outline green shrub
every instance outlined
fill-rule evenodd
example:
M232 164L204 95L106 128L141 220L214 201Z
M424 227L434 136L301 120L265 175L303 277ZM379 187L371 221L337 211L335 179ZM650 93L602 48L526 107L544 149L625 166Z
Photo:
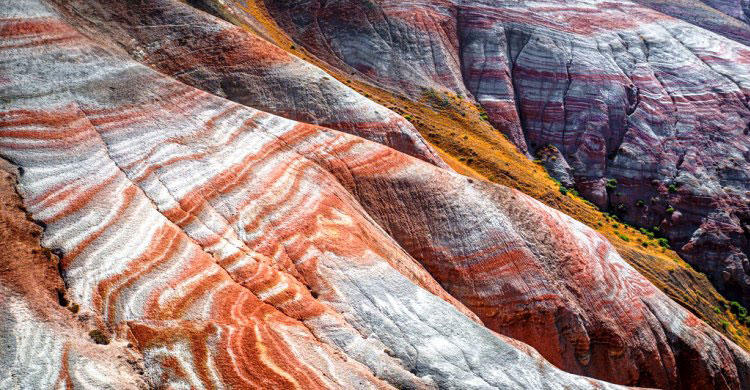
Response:
M724 330L727 331L729 326L729 322L725 320L721 320L721 325Z
M675 193L677 192L677 188L675 184L670 184L668 187L668 192L671 193Z
M643 207L645 206L645 202L642 200L637 200L635 204L638 207Z
M566 187L562 186L560 186L559 189L560 193L564 195L568 195L567 194L569 191Z
M713 307L713 311L717 314L721 314L722 312L722 311L718 306L714 306L716 307Z
M669 249L670 247L668 241L666 238L658 238L657 240L660 246Z
M446 97L443 93L439 92L432 88L428 88L423 90L422 94L429 104L435 108L442 109L450 107L451 103L450 99Z
M612 178L613 179L608 179L606 185L606 189L611 191L612 190L616 189L617 185L618 184L616 179Z
M740 304L736 301L731 301L730 304L730 311L736 315L740 322L744 322L746 317L748 313L746 308L745 308Z
M487 113L483 111L481 111L479 117L480 115L480 119L484 120L489 122L489 118Z
M89 335L93 341L97 344L106 345L110 343L110 341L109 337L104 334L103 332L98 329L95 329L91 331L90 330Z
M630 240L630 238L622 233L616 232L617 236L621 239L626 242L629 242Z
M665 211L667 212L665 213L671 214L675 212L675 209L671 206L669 206Z

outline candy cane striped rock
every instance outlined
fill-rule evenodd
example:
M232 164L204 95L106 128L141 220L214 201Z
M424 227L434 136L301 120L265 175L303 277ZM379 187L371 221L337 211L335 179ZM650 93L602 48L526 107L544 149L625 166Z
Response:
M426 87L462 93L483 105L493 125L508 136L521 150L532 154L555 146L571 169L577 190L598 206L641 228L658 227L678 253L698 270L707 274L718 290L730 299L750 303L750 147L750 54L747 24L730 16L743 14L738 1L705 1L718 9L690 1L497 1L366 1L326 2L313 0L297 2L265 2L275 21L297 41L341 71L355 69L378 86L410 93ZM609 178L618 181L616 190L606 189ZM655 10L662 10L681 19L676 19Z
M278 117L192 87L138 63L120 49L81 34L58 7L36 0L1 3L0 48L0 155L20 168L17 188L27 212L45 228L40 244L61 254L60 270L68 293L95 326L120 343L130 342L143 355L143 378L115 375L103 360L85 383L97 388L96 380L177 388L472 388L619 388L612 384L568 373L556 367L621 383L673 387L706 386L736 388L749 384L747 354L669 299L626 264L600 234L514 190L469 179L383 145L347 133ZM51 374L67 371L65 355L55 351L41 365L47 374L37 376L14 365L1 367L14 375L10 386L52 387ZM61 351L59 343L47 335L13 349L1 349L3 362L38 350ZM20 288L1 289L0 309L14 318L29 318L19 303L30 301ZM28 329L36 320L29 320L5 329ZM528 340L540 354L512 337Z

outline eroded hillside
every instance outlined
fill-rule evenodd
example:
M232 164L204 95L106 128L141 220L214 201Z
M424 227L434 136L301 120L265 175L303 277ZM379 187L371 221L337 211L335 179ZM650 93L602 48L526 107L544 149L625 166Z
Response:
M713 322L735 316L714 309L722 300L707 281L653 239L597 212L594 207L553 182L541 168L515 149L529 138L507 103L484 100L464 85L461 67L437 69L442 84L420 85L425 68L391 68L386 83L365 68L343 69L298 37L290 41L285 19L258 3L155 0L142 3L26 0L0 2L0 76L0 154L19 174L9 182L3 215L22 215L40 242L27 244L47 259L32 267L10 256L0 292L0 309L19 321L3 322L4 340L19 339L0 350L3 388L89 387L380 388L617 388L616 384L677 388L741 388L750 385L750 356L689 311ZM31 291L18 275L53 278L49 288ZM42 322L45 336L28 343L24 332ZM124 347L132 357L121 365L106 355ZM309 10L293 13L298 24L322 13ZM42 365L28 357L41 348L51 351ZM16 240L23 231L3 229L4 241ZM37 301L42 302L37 315L23 314ZM515 145L497 133L501 125ZM54 312L53 322L38 319ZM744 336L727 332L742 344ZM72 340L60 345L60 334Z
M419 75L394 82L390 72L387 77L374 77L345 63L343 59L331 55L331 46L321 43L326 34L316 35L317 28L305 29L304 39L292 40L281 27L263 2L227 2L220 6L215 5L210 9L213 13L252 31L262 29L267 39L280 47L325 69L332 75L362 94L409 119L452 167L463 173L516 188L574 217L606 235L619 249L627 261L673 298L741 344L747 346L750 331L746 328L744 318L727 310L729 303L700 272L696 272L667 247L665 239L676 231L669 220L666 225L646 223L636 218L636 228L622 223L622 219L634 223L627 211L635 210L651 219L658 218L657 204L646 204L664 200L641 199L629 192L632 185L622 179L606 180L603 185L611 215L603 214L594 206L561 187L561 183L550 180L546 172L524 156L505 138L499 135L497 130L506 131L508 122L493 122L487 108L469 93L461 93L463 86L456 87L459 92L444 91L441 76L425 77L431 71L413 71ZM562 176L563 186L574 187L572 168L558 150L551 156L544 147L540 149L539 163L551 171L565 172L570 183ZM313 14L328 17L357 18L376 9L361 2L343 3L347 12L318 12ZM405 50L423 50L420 58L430 63L434 56L426 56L428 44L412 45L405 48L394 47L392 51ZM364 60L399 61L414 57L413 53L402 57L391 52L386 56L360 58ZM690 13L693 18L716 10L705 7L681 7L683 13ZM502 56L479 66L486 75L500 75L486 69L503 65ZM676 183L674 193L668 185L658 190L669 199L677 198ZM647 9L623 5L660 19L671 19ZM492 89L493 83L485 83L488 99L496 99L498 91ZM712 19L716 23L723 20L723 31L731 31L732 22L726 18ZM616 200L629 199L632 204L622 213ZM359 30L366 38L350 38L349 41L368 40L372 30ZM716 264L716 272L727 278L728 271ZM716 240L717 245L727 250L726 240ZM449 51L460 44L452 43L442 50ZM700 271L712 262L696 265ZM443 69L460 69L461 65L447 66ZM670 203L664 213L671 207L681 214L678 208ZM737 277L744 281L743 271L739 270ZM429 34L430 22L422 27ZM745 147L741 145L733 153L741 152ZM729 188L730 196L738 192ZM744 241L741 237L737 245L742 246ZM459 58L447 55L439 58ZM712 104L724 107L720 101ZM735 199L731 204L743 203ZM282 13L277 19L285 20ZM383 33L373 37L380 39ZM731 260L736 256L724 256ZM730 293L729 298L738 297Z

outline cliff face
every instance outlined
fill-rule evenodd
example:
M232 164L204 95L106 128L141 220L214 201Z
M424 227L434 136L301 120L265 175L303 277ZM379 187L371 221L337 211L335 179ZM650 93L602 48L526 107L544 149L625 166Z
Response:
M325 75L322 70L243 30L177 1L119 2L0 1L0 155L19 171L2 186L1 238L18 250L3 253L0 280L1 383L3 388L49 388L62 385L85 388L171 387L282 388L474 388L619 388L613 383L667 388L741 388L750 386L750 355L669 298L626 263L610 243L596 231L514 189L467 177L452 171L407 120ZM528 115L513 116L516 92L501 93L504 83L516 83L491 57L504 55L475 18L466 33L475 43L468 46L448 21L430 25L431 14L385 7L445 32L431 51L435 61L402 68L383 57L400 55L397 46L381 50L362 35L354 39L369 48L371 67L353 66L361 73L390 72L383 84L414 96L433 93L422 86L453 86L464 96L479 96L493 124L514 124L518 142L535 139L524 129ZM448 19L455 4L439 3L431 12ZM649 104L640 89L631 89L638 110ZM326 13L313 9L289 14L304 19ZM465 65L471 56L486 58L487 66ZM474 82L463 86L464 69L474 69ZM44 363L28 359L44 348Z
M750 292L750 221L749 196L750 134L748 101L750 48L645 7L630 2L519 2L475 1L363 2L323 2L266 3L279 25L319 57L336 67L357 72L372 83L413 95L436 89L471 97L485 109L489 120L524 152L533 155L552 144L572 170L576 188L591 201L639 227L657 227L688 262L705 273L725 296L747 303Z

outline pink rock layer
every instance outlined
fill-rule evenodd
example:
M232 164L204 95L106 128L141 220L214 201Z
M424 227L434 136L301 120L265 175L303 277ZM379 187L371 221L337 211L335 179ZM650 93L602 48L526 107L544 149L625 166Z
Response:
M122 341L103 345L95 344L86 333L97 329L91 318L91 313L81 312L79 307L69 302L63 280L58 272L56 255L39 245L42 228L30 220L15 189L17 172L4 160L0 160L0 240L2 247L0 254L0 355L0 389L82 388L148 389L148 382L139 374L143 371L142 358L136 349Z
M281 27L313 53L345 71L356 69L373 83L406 93L428 87L462 93L485 107L493 125L506 134L522 151L533 154L552 145L560 151L580 193L601 207L640 227L659 228L679 254L696 268L706 273L721 293L750 306L750 91L750 48L741 44L745 24L706 6L683 6L678 13L656 1L616 2L597 0L570 2L548 1L375 1L326 2L313 0L297 2L264 2ZM733 41L654 10L668 11L681 18L729 36ZM606 183L610 178L619 182L615 190L607 192Z
M200 90L136 62L116 45L90 39L56 7L39 0L1 1L0 156L20 167L18 191L30 216L45 226L40 244L61 254L60 271L71 299L117 342L129 341L143 354L144 378L155 387L297 388L415 388L486 388L614 389L620 386L577 374L622 384L675 388L741 388L750 385L750 355L673 302L628 265L600 234L515 190L467 178L378 143L332 129L286 119ZM6 297L26 302L33 299L17 287L0 291L2 310L15 316L22 310ZM46 377L18 369L15 377L34 388L47 387ZM1 362L32 354L36 347L27 343L13 350L0 349ZM62 372L66 361L53 354L43 364L48 372Z
M442 167L448 167L408 121L382 106L362 96L316 67L290 54L254 34L249 34L243 29L206 14L178 1L168 0L155 0L144 3L130 2L104 2L92 0L57 1L63 15L86 35L104 45L122 49L139 62L190 85L222 97L284 117L348 132L389 146L398 150Z

